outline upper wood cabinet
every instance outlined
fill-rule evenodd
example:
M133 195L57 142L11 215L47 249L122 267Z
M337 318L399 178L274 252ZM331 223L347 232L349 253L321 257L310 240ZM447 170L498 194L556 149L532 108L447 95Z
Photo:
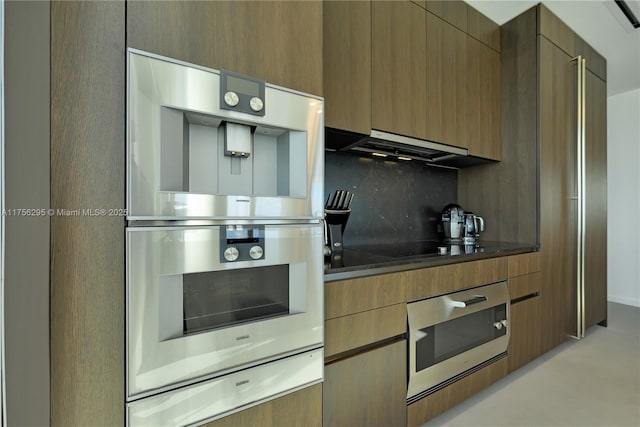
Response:
M426 13L426 48L427 66L426 70L427 92L427 100L425 105L427 130L427 139L444 143L464 148L468 148L468 118L467 109L472 98L467 91L467 80L474 77L468 70L467 34L430 13Z
M468 10L471 9L463 0L424 0L417 3L423 4L426 9L433 14L464 32L468 32Z
M468 52L467 86L468 90L465 97L466 107L468 114L468 121L467 125L469 154L474 156L501 161L502 149L502 135L500 70L501 66L499 53L469 36L467 41Z
M339 1L323 3L325 123L327 127L367 135L374 129L469 149L471 156L500 161L501 154L500 68L499 41L499 26L460 1L386 1L362 2Z
M484 44L499 52L501 49L501 37L500 26L482 14L472 7L468 7L467 14L467 33L472 37L480 41Z
M426 78L426 31L425 10L411 2L376 2L371 3L372 29L372 128L423 139L427 138L427 125L425 119L425 110L427 103ZM360 76L351 76L356 80Z
M371 127L371 3L367 1L324 1L323 6L323 71L325 106L325 126L365 134L370 134Z
M271 83L322 96L322 1L264 1L158 2L146 2L130 1L127 5L127 46L217 69L225 69L266 80Z

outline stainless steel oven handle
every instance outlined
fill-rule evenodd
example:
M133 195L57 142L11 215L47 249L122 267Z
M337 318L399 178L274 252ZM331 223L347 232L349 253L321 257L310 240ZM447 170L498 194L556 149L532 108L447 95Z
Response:
M468 306L482 302L487 301L487 296L477 295L472 298L464 301L458 301L452 300L450 304L454 307L460 308L464 308Z

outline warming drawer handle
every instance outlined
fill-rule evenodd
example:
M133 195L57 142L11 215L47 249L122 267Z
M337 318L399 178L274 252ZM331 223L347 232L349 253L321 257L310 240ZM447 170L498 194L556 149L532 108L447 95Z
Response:
M455 307L463 308L468 306L482 302L487 301L487 297L485 296L477 295L472 298L464 301L451 301L452 306Z

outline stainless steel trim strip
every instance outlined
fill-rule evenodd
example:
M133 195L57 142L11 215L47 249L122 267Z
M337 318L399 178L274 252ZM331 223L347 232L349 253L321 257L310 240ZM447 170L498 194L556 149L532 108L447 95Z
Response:
M0 426L7 426L6 413L5 355L4 348L4 263L5 241L5 215L2 215L0 221ZM4 176L5 140L5 124L4 73L4 11L5 5L4 0L0 0L0 208L4 213L5 209L5 180Z
M580 328L579 330L581 339L585 336L586 323L585 278L585 265L586 261L585 257L586 249L586 197L587 193L586 170L586 104L587 100L586 93L586 59L582 57L581 65L582 79L581 90L582 94L581 113L582 130L581 135L581 175L580 179L582 196L580 202L580 219L581 227L579 231L581 249L581 253L580 290L580 302L581 311Z
M576 190L577 196L570 198L577 200L577 225L576 248L576 319L575 338L580 339L584 337L585 321L584 271L585 231L585 210L586 206L585 189L585 150L586 146L585 131L586 111L585 107L586 85L586 61L580 54L571 60L576 62Z
M468 156L468 150L452 146L436 143L429 141L386 132L373 129L370 135L372 138L376 138L419 147L432 150L443 151L453 154L456 154L464 156Z
M300 354L189 386L180 389L127 404L127 426L150 426L167 425L178 426L199 425L203 422L213 420L250 407L282 395L322 381L324 364L323 349Z

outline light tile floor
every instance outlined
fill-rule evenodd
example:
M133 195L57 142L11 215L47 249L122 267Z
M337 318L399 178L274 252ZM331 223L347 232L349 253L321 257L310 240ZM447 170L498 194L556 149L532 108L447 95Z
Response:
M606 426L640 426L640 308L613 303L608 304L608 327L594 326L588 330L585 338L579 341L573 340L567 342L424 425L422 427L451 426Z

